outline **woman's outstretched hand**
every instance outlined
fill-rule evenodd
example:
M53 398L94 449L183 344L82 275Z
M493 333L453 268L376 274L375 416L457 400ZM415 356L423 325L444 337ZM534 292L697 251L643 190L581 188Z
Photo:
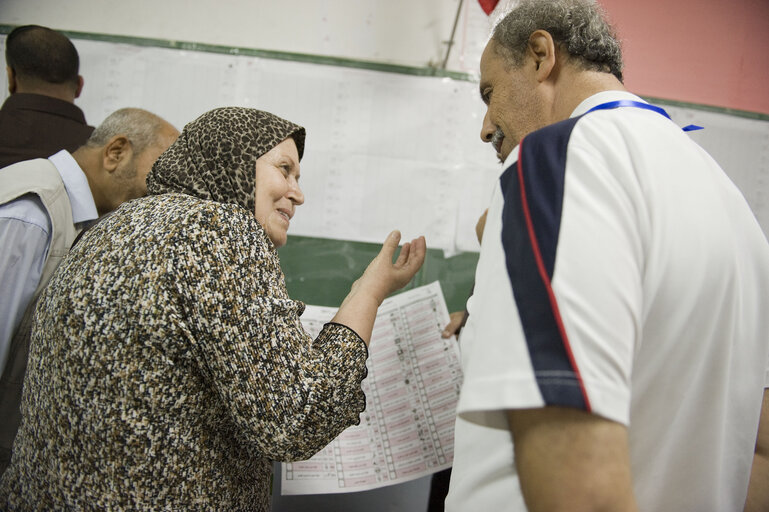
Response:
M376 315L377 309L385 298L408 283L423 264L426 253L426 245L424 237L419 237L403 245L397 259L392 262L400 241L401 235L397 229L388 235L378 255L373 259L359 279L354 282L348 295L343 302L333 321L347 326L353 330L368 344Z
M353 285L353 289L360 287L364 288L381 302L393 292L407 285L424 262L426 251L425 237L420 237L402 245L400 253L393 264L393 258L400 242L401 234L397 230L390 233L383 244L379 253L370 263L364 273Z

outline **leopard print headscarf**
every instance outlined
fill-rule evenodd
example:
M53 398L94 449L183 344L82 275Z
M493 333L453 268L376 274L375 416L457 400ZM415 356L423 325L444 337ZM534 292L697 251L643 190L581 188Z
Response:
M156 161L147 177L148 193L154 195L173 192L188 194L203 199L240 205L250 211L254 212L255 174L255 163L258 158L289 137L293 138L297 146L299 158L302 159L305 137L305 129L270 113L253 109L238 107L227 107L211 110L186 125L178 138Z

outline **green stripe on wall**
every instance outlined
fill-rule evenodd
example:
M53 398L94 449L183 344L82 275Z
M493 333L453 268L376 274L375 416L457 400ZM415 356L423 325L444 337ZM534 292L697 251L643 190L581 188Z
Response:
M153 47L242 56L258 57L279 60L284 60L308 63L395 73L418 76L441 77L447 77L464 81L474 81L471 74L434 68L424 68L350 59L307 54L227 46L193 42L179 41L95 33L59 30L72 39L99 41ZM9 33L15 26L0 24L0 33L5 34Z
M449 78L462 81L477 82L477 78L473 74L428 67L415 67L352 59L297 53L209 44L194 42L169 40L84 32L61 30L62 33L73 39L89 40L143 46L254 57L360 69L417 76ZM651 103L694 109L769 122L769 114L657 98L643 97ZM15 25L0 24L0 34L8 34Z

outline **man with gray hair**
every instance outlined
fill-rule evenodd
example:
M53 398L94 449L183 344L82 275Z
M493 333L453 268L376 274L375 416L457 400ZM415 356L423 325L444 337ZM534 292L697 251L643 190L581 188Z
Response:
M26 365L33 314L37 299L80 231L124 202L147 194L145 179L157 157L171 145L180 133L171 124L151 113L137 108L125 108L112 113L91 135L87 142L72 153L62 150L46 159L35 159L17 163L0 170L0 287L3 291L0 297L0 366L3 370L0 380L0 475L10 461L11 446L20 421L19 404Z
M685 133L669 119L665 111L624 90L620 44L593 0L520 0L496 26L481 58L480 94L487 107L480 135L505 163L489 204L473 295L467 302L469 316L460 338L464 380L457 412L454 460L446 511L594 510L701 511L769 510L769 291L769 245L746 201L716 162Z

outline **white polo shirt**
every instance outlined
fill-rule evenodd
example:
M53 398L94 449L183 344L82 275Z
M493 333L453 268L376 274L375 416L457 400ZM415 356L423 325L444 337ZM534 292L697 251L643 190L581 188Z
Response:
M446 511L525 511L514 463L512 441L505 414L507 409L565 406L578 408L628 426L634 489L640 510L711 511L742 510L746 495L764 387L769 387L769 244L743 197L713 159L672 122L657 112L629 107L585 113L596 105L616 100L644 101L628 93L610 90L588 98L574 112L571 118L528 135L510 155L491 199L476 276L474 295L468 302L469 319L460 340L465 379L458 407L453 470Z

